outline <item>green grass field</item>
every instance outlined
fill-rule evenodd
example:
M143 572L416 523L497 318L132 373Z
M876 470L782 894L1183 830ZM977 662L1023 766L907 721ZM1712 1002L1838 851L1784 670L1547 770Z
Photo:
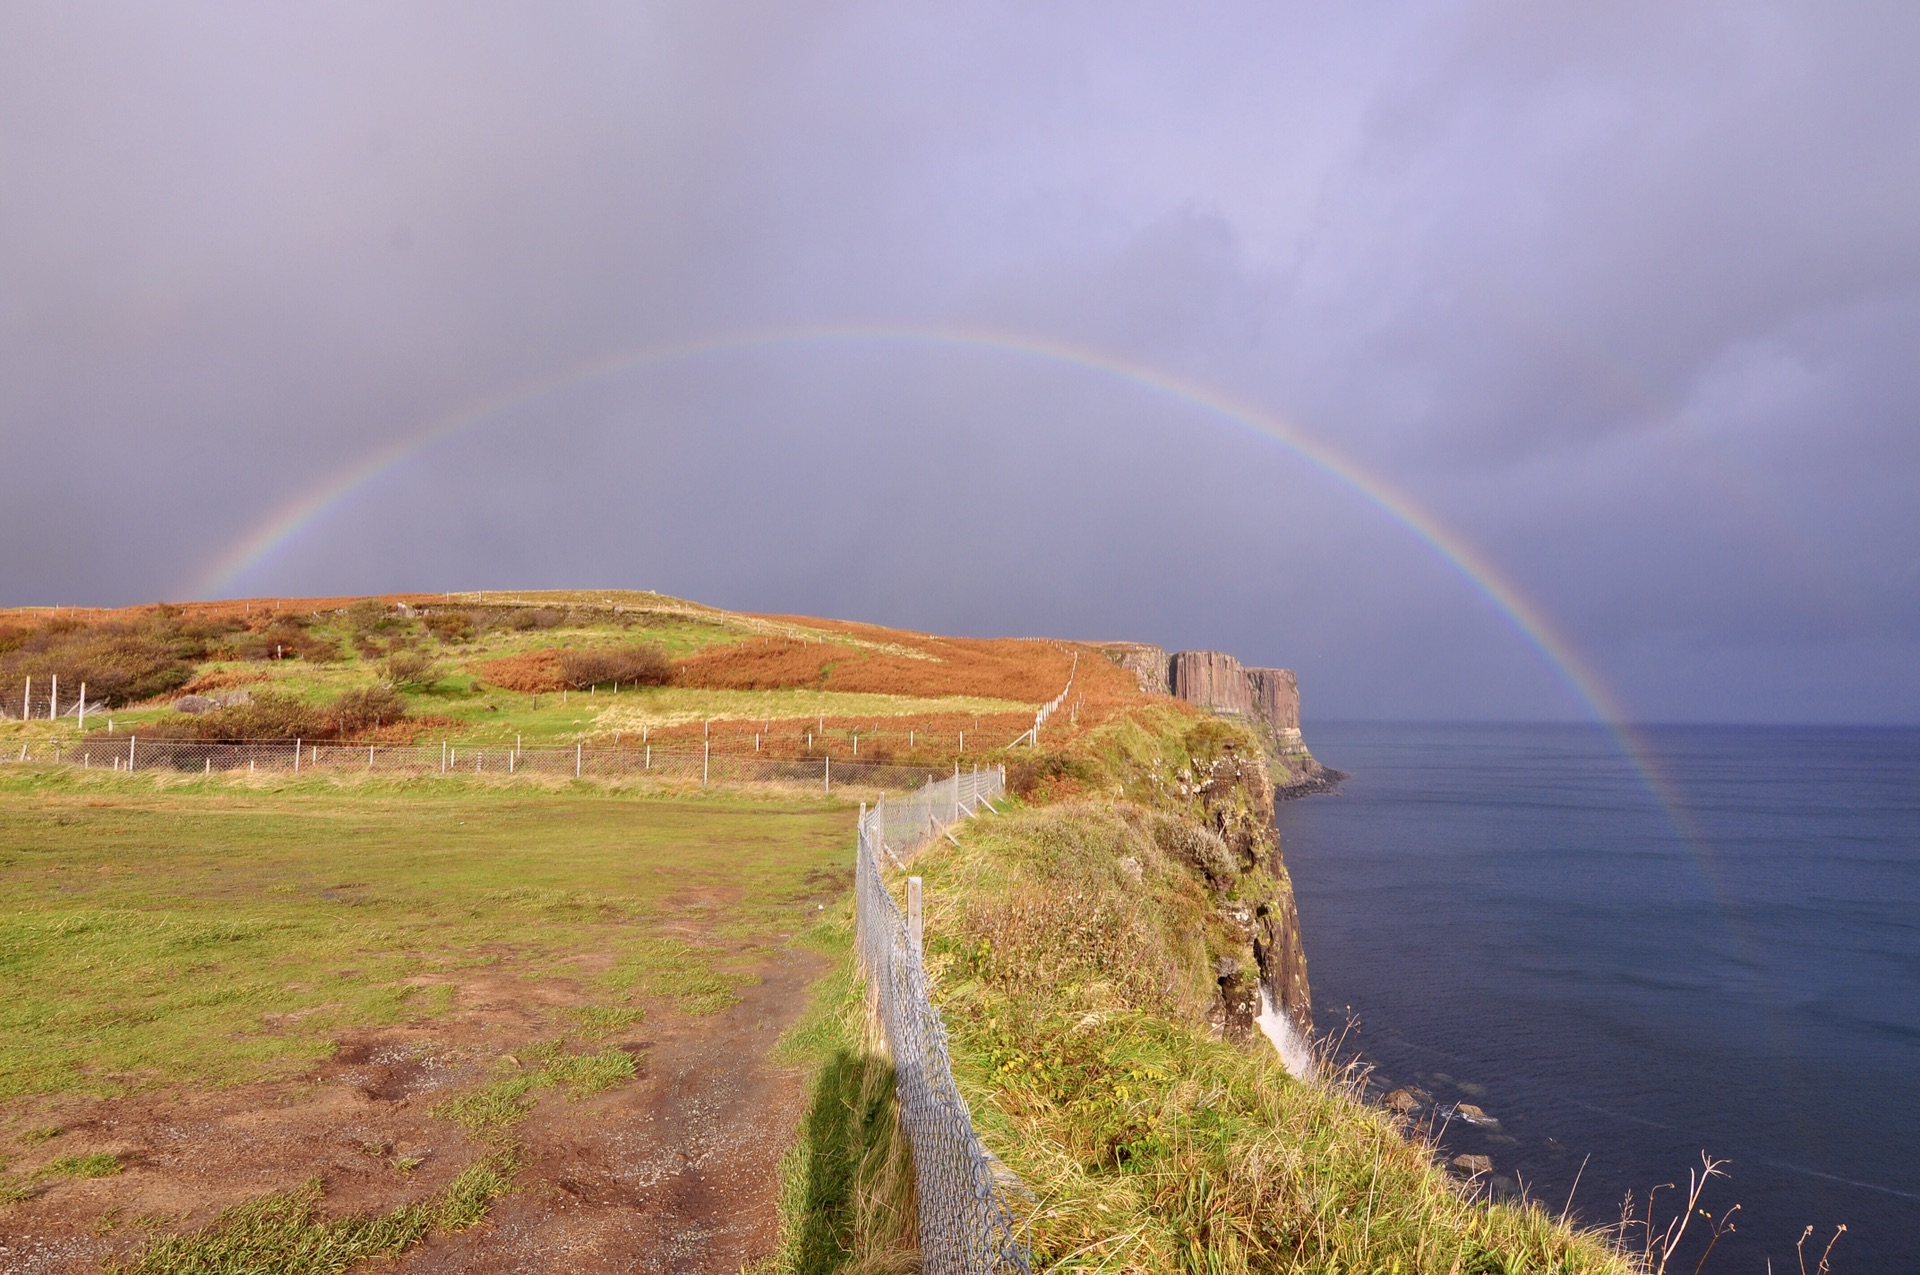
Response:
M341 1030L443 1015L453 1008L460 971L494 965L515 977L571 979L585 994L575 1032L597 1014L612 1022L659 1002L698 1014L725 1007L761 952L805 926L817 905L841 894L849 870L852 809L826 799L664 795L588 787L530 789L441 780L336 787L323 781L254 785L29 768L0 778L0 1063L0 1129L14 1124L5 1108L25 1095L112 1094L165 1085L206 1087L293 1076L329 1054Z

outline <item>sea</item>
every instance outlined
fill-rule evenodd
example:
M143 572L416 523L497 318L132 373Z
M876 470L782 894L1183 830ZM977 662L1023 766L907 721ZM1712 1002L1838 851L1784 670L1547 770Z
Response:
M1801 1236L1808 1273L1842 1224L1830 1263L1837 1273L1920 1272L1920 729L1653 726L1638 730L1632 751L1602 727L1545 725L1310 723L1308 742L1318 760L1349 775L1335 793L1282 802L1276 815L1298 902L1318 1035L1337 1041L1340 1058L1371 1068L1376 1095L1404 1086L1432 1097L1423 1111L1446 1155L1487 1155L1494 1169L1479 1180L1498 1194L1520 1192L1591 1227L1619 1222L1625 1196L1664 1230L1704 1152L1724 1165L1700 1201L1716 1217L1738 1205L1705 1270L1798 1272ZM1697 1214L1672 1269L1691 1271L1710 1235ZM1487 1124L1464 1119L1459 1104L1480 1108Z

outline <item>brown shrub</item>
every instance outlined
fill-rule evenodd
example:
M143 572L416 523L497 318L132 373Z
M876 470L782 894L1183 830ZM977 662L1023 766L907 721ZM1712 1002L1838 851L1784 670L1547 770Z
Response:
M406 626L407 620L397 610L378 600L369 598L358 601L345 609L345 623L357 635L391 631Z
M407 716L407 704L396 691L386 686L375 686L344 693L327 709L327 717L335 737L358 737L374 729L391 726Z
M0 702L18 705L28 677L46 687L56 675L74 699L84 683L90 703L122 704L166 694L185 684L192 676L194 665L163 638L134 628L115 625L95 628L59 628L39 631L0 657Z
M422 621L426 628L444 643L452 644L469 642L474 635L476 626L472 614L461 610L436 610L425 615Z
M561 650L555 664L563 686L582 690L597 685L664 685L673 679L673 666L663 649L655 645L641 643L621 646Z
M213 742L243 742L251 740L305 739L314 740L333 737L334 727L322 710L291 695L266 690L245 703L226 706L196 716L183 714L141 727L140 734L154 738L198 739Z
M342 658L342 652L336 643L308 632L296 623L283 618L260 630L233 634L224 638L219 645L220 653L231 659L257 661L295 658L315 663L333 662Z
M1055 753L1015 755L1006 762L1006 781L1009 791L1022 798L1037 794L1044 800L1055 800L1069 797L1098 782L1098 771L1091 762Z
M180 714L140 728L141 736L159 739L194 739L212 742L300 739L318 741L346 739L380 740L406 721L406 702L390 688L377 686L344 693L329 705L314 705L288 694L265 690L246 702L228 705L197 715Z

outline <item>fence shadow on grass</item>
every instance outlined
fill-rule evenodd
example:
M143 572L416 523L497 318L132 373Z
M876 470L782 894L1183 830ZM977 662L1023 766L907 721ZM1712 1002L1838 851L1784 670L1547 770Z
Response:
M920 1268L911 1151L897 1114L894 1069L882 1054L866 1049L840 1048L816 1074L813 1095L799 1130L806 1160L797 1230L790 1250L792 1275L827 1275L845 1270L867 1275L903 1274Z

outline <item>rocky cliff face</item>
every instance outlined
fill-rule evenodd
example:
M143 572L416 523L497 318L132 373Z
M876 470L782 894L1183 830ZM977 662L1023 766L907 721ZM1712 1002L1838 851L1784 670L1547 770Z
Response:
M1273 817L1274 800L1329 789L1340 776L1320 766L1307 750L1301 735L1299 685L1292 670L1245 667L1229 653L1197 650L1170 653L1150 644L1126 643L1105 646L1108 656L1134 674L1144 692L1169 695L1249 728L1267 755L1249 754L1231 738L1246 736L1198 725L1187 740L1191 768L1172 778L1177 791L1195 804L1201 825L1216 837L1243 870L1257 864L1269 871L1274 885L1269 894L1222 908L1222 918L1239 936L1239 953L1220 956L1215 973L1220 990L1215 1021L1230 1036L1250 1035L1258 1008L1258 984L1265 984L1273 1000L1305 1038L1311 1031L1311 998L1297 909Z
M1273 813L1275 796L1267 759L1259 749L1247 750L1245 734L1202 722L1187 734L1188 766L1170 777L1171 794L1188 801L1188 812L1220 852L1217 857L1184 845L1179 852L1200 865L1216 887L1254 869L1264 869L1270 887L1250 894L1235 889L1236 901L1221 908L1221 919L1237 937L1235 948L1221 957L1215 973L1220 990L1219 1025L1228 1035L1249 1036L1258 1007L1257 985L1241 971L1250 968L1303 1037L1311 1032L1311 997L1296 905L1281 851Z
M1216 651L1192 650L1170 653L1154 645L1129 643L1107 646L1109 656L1134 674L1144 692L1170 695L1213 713L1238 719L1249 724L1267 745L1277 767L1276 782L1282 798L1329 788L1338 776L1320 766L1307 751L1300 729L1300 697L1296 675L1289 669L1245 667L1232 655Z

